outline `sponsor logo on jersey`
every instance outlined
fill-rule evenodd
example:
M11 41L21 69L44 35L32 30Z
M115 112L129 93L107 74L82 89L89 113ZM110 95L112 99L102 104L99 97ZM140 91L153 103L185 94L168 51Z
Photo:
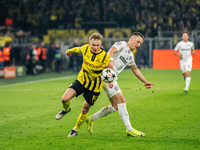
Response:
M121 45L123 43L121 42L117 42L116 45Z
M126 66L127 62L126 59L121 55L119 58Z
M86 65L93 68L101 68L101 66L99 66L92 64L88 62L84 59L83 61L85 65Z

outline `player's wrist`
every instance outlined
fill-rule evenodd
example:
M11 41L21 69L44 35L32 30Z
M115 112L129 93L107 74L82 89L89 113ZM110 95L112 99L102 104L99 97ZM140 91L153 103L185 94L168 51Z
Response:
M110 61L114 61L115 60L111 57L110 56Z

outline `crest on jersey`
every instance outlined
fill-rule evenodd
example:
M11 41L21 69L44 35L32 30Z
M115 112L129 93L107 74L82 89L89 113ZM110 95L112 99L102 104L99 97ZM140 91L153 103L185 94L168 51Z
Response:
M122 44L122 42L118 42L115 44L120 45Z

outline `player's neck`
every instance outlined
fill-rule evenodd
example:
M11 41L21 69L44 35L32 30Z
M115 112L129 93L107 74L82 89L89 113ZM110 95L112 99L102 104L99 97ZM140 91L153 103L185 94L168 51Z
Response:
M183 40L183 42L187 43L189 41L187 40Z
M132 52L132 50L129 42L127 42L127 45Z

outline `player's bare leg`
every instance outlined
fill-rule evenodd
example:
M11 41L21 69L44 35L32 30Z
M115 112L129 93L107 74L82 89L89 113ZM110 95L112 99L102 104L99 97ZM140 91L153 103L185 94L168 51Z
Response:
M55 118L58 120L60 119L66 114L71 111L71 108L69 107L70 105L70 99L74 97L75 95L76 97L76 93L74 89L70 88L69 87L63 95L62 98L62 104L64 109L62 110L58 113L57 113Z

